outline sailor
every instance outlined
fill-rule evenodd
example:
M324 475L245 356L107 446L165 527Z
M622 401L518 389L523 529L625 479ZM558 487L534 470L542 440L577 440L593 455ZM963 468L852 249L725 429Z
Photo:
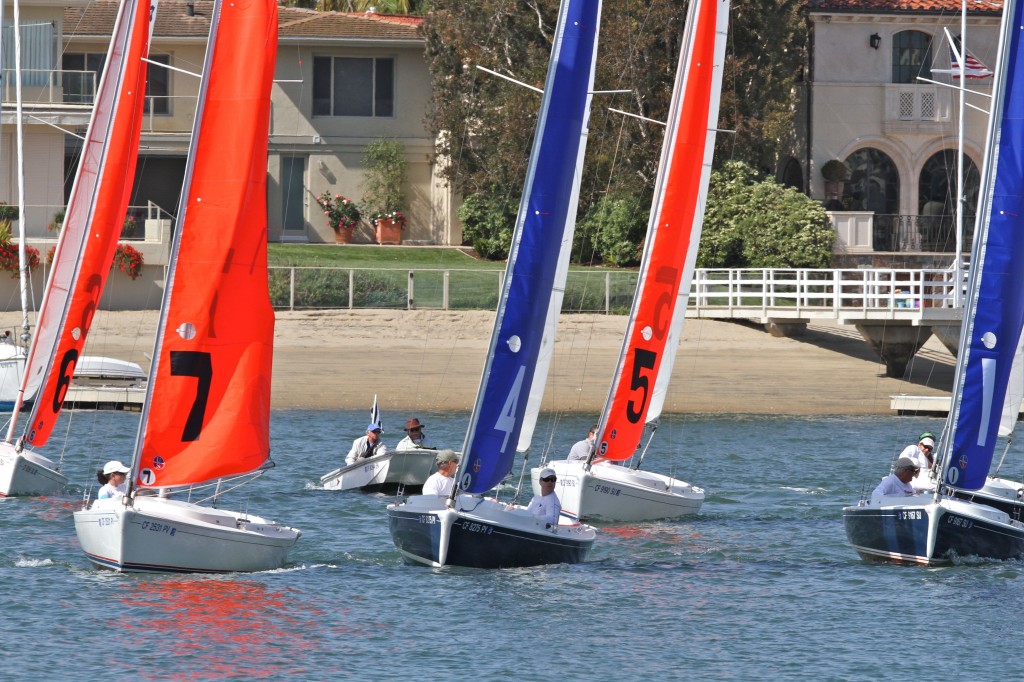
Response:
M422 494L429 495L447 496L451 494L454 482L454 477L460 456L452 450L440 450L435 459L438 469L435 473L428 477L423 486Z
M892 474L884 478L872 493L872 499L885 496L913 496L917 493L910 483L919 470L915 462L908 457L901 457L897 460Z
M560 501L554 491L555 484L557 480L556 472L550 468L543 468L539 475L541 493L532 498L527 509L539 523L544 523L546 528L557 528L561 507Z
M574 444L570 450L567 459L570 461L586 461L593 450L596 433L598 427L595 423L590 429L586 438Z
M418 418L410 418L406 423L404 430L407 435L396 445L396 450L401 451L421 449L428 449L432 450L437 449L428 443L423 431L425 426Z
M356 463L357 460L372 457L376 455L382 455L387 453L388 449L381 439L382 429L380 423L372 423L367 426L366 435L355 439L345 460L347 465Z
M913 461L920 471L910 483L917 491L934 489L930 476L934 463L935 436L930 431L920 434L917 444L908 445L898 456L908 458Z
M129 468L122 465L120 461L113 460L106 463L102 469L97 472L98 481L103 484L97 495L98 499L116 499L123 498L127 493L127 475L130 471Z

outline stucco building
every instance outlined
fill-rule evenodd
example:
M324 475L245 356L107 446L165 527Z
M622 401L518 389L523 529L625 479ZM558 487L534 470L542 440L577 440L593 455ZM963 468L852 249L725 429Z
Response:
M948 36L961 41L961 0L811 0L809 7L811 31L810 65L803 125L807 129L806 149L800 164L810 195L826 202L838 231L838 250L856 263L942 265L951 262L956 242L956 214L962 205L965 234L962 250L969 251L976 206L993 78L966 78L967 96L963 119L964 181L963 202L957 196L957 169L960 111L959 78L953 78ZM967 50L990 69L995 66L1001 3L968 1L967 29L964 40ZM829 182L821 175L824 165L834 159L845 162L851 174L844 182Z
M424 58L421 18L331 13L280 7L278 59L273 89L268 168L268 222L272 241L331 242L335 237L314 197L325 191L360 200L364 194L361 152L374 139L389 138L401 141L408 164L403 242L417 244L461 244L461 232L453 215L451 194L437 174L433 139L423 123L430 99L430 77ZM51 217L65 206L81 143L71 132L83 133L89 120L90 106L104 61L118 5L115 0L21 0L22 43L25 96L26 201L23 213L29 238L45 238ZM183 176L213 2L164 0L159 3L152 44L147 103L132 210L141 218L161 217L172 223ZM7 5L4 18L3 113L0 140L0 201L16 203L13 65L11 6ZM366 220L353 240L370 243L374 236Z

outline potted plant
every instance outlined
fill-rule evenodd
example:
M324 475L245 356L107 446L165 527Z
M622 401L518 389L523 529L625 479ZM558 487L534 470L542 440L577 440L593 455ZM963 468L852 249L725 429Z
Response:
M832 159L824 164L821 170L821 174L825 181L825 192L827 201L834 200L840 200L843 192L843 184L850 176L850 171L848 166L843 162L837 159Z
M341 195L332 195L326 191L316 197L316 201L320 205L328 219L329 226L334 230L336 243L347 244L351 242L353 232L362 217L355 202Z
M366 193L366 199L371 208L373 225L376 231L377 242L381 244L401 244L401 231L406 219L402 212L405 201L403 190L406 180L408 163L405 157L404 145L397 140L381 138L373 141L365 149L362 158L365 167L364 186Z

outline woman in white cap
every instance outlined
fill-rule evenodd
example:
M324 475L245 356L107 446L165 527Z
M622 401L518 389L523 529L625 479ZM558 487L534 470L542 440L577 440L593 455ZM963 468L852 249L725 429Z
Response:
M560 501L554 491L555 484L557 480L556 472L551 468L543 468L539 475L541 493L534 496L529 504L528 509L538 521L544 523L546 528L557 528L561 507Z
M127 493L127 475L130 470L119 461L113 460L106 463L103 468L97 472L98 481L104 484L100 489L97 495L98 499L118 499L124 497Z

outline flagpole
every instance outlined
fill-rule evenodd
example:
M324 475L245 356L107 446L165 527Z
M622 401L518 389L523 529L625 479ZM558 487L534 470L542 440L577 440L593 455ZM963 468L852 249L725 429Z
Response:
M958 137L957 178L956 233L954 272L953 308L961 308L963 304L963 264L962 260L963 240L963 214L966 204L963 173L964 163L964 130L966 63L967 0L962 0L961 23L961 37L959 66L960 74L960 91Z

